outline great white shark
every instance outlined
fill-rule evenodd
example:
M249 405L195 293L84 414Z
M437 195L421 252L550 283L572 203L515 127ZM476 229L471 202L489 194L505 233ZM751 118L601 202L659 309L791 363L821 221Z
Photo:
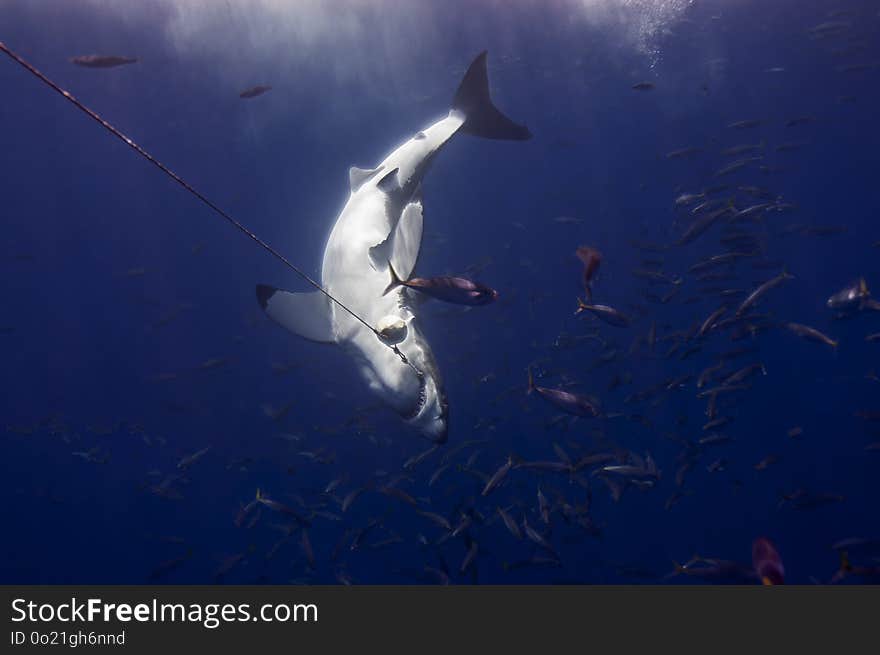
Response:
M436 155L459 132L489 139L526 140L532 137L527 127L513 122L496 108L490 99L487 69L487 52L478 55L466 72L456 92L448 115L422 130L394 150L373 169L350 168L349 174L350 196L333 227L324 248L321 278L322 291L295 293L260 284L256 289L257 300L270 318L288 330L310 341L336 344L343 348L354 360L368 387L402 416L404 420L432 440L441 443L447 441L449 408L443 382L431 349L415 316L418 306L413 293L402 286L384 296L391 277L389 264L403 281L411 277L420 251L423 228L421 183ZM366 322L368 327L340 306L339 302ZM391 347L396 346L406 361ZM385 339L378 338L377 329Z

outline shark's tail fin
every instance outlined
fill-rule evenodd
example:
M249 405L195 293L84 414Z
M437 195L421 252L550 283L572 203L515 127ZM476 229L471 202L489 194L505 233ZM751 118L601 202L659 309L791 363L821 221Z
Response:
M461 131L472 135L490 139L513 140L526 140L531 138L532 134L526 126L517 124L499 111L493 104L490 96L487 69L487 52L483 51L476 58L465 73L453 100L452 106L453 110L461 112L465 118Z

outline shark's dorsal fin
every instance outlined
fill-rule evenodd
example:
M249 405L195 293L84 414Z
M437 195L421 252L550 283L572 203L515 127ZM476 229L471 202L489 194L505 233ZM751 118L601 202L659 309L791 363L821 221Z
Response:
M333 333L330 308L328 298L320 292L292 293L262 284L256 287L257 299L269 318L288 330L308 340L323 343L335 343L335 338Z
M405 206L395 227L384 241L369 249L369 254L372 266L376 270L382 271L386 269L389 261L400 278L404 281L410 277L415 267L419 254L422 236L423 224L422 204L419 197L419 201L413 200Z
M349 174L350 190L353 193L360 189L364 184L382 170L383 166L372 169L364 169L353 166L349 169Z
M391 193L400 189L401 187L398 177L399 168L395 168L385 175L378 181L377 186L379 189L386 193Z

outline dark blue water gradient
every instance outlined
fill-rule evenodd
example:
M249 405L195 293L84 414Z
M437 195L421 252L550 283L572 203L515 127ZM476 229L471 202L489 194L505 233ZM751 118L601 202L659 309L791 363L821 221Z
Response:
M466 64L487 47L496 104L536 134L529 143L487 142L462 135L442 153L424 184L426 233L418 270L423 275L459 272L478 262L490 262L478 277L501 292L499 303L465 312L441 304L426 305L423 321L447 384L451 405L450 448L467 439L487 439L474 467L490 475L511 452L526 459L552 459L554 442L575 454L609 442L655 457L663 473L657 489L628 491L617 504L594 479L592 512L603 533L597 540L566 529L556 514L552 539L564 566L506 571L504 564L529 558L533 549L510 538L498 520L471 531L481 548L474 575L456 573L467 549L460 538L435 549L418 543L442 532L396 499L367 491L340 521L316 520L309 533L318 567L309 573L296 533L269 558L284 518L266 510L252 529L233 525L237 510L260 490L293 506L345 472L340 497L382 470L392 475L425 444L368 395L342 352L299 341L263 318L253 294L257 282L303 291L300 281L11 62L0 61L3 236L0 249L2 386L3 538L0 579L4 583L132 583L146 581L157 564L193 553L160 582L336 582L339 569L357 583L415 582L415 571L447 561L455 583L655 581L694 554L749 562L752 539L763 534L777 543L791 582L827 581L838 565L829 544L846 536L877 536L877 453L863 450L879 432L853 412L880 409L879 384L864 375L879 366L877 345L863 336L880 330L880 313L837 322L823 304L830 294L860 274L880 285L877 175L880 140L877 129L879 69L842 73L840 66L880 61L880 20L874 3L698 2L643 38L631 37L626 20L596 19L571 3L459 3L458 11L414 10L389 22L379 4L349 10L337 27L283 49L235 4L211 10L208 27L187 40L167 3L149 3L129 17L98 3L11 2L0 9L0 37L314 275L319 271L321 246L347 196L347 168L374 165L401 140L443 115ZM681 233L672 198L714 184L721 148L766 140L765 164L780 170L739 172L728 183L765 185L798 208L765 220L767 254L796 275L761 306L780 320L809 324L841 340L837 352L778 329L737 343L720 333L685 361L629 348L655 321L660 335L689 327L719 306L716 298L685 304L699 286L690 276L676 300L661 306L643 297L646 284L630 274L646 256L631 241L673 242ZM679 447L665 435L697 439L705 416L692 383L655 404L626 405L625 396L673 376L704 370L720 351L753 346L768 372L730 408L732 443L706 455L687 480L692 493L667 512ZM638 316L631 329L599 328L621 355L605 365L594 342L567 351L552 346L559 334L580 335L593 328L573 313L581 273L573 249L586 242L605 254L595 298ZM549 425L554 409L525 394L526 366L535 362L549 387L571 378L613 413L643 414L651 426L623 418L575 421L567 430ZM478 495L483 482L454 466L432 488L426 484L443 451L413 470L400 486L455 522L459 502ZM535 526L536 490L580 504L586 491L566 478L513 472L507 485L478 506L484 513L520 501ZM679 272L719 250L717 228L694 243L664 254L666 271ZM800 488L846 496L843 503L809 512L777 507L781 494ZM836 8L853 9L851 38L815 40L806 32ZM175 485L183 497L174 501L149 493L184 455L213 446ZM92 52L136 54L139 64L112 70L77 69L67 57ZM382 521L361 549L329 561L344 530L363 528L372 518ZM735 286L752 287L777 273L739 264ZM829 237L783 234L791 223L847 228ZM245 103L237 92L256 83L272 84L272 92ZM668 160L663 154L690 145L707 151L692 159ZM222 579L213 577L225 557L246 557ZM758 128L736 131L725 126L744 118L764 121ZM633 383L608 392L610 379L632 373ZM770 453L781 460L762 473L752 466ZM276 423L262 407L293 407ZM710 474L704 467L723 455L728 470ZM367 546L397 534L403 542L374 550ZM775 152L774 145L807 141L797 152ZM807 114L816 121L787 129L786 120ZM333 456L329 464L313 462L301 450ZM630 88L643 80L656 84L650 93ZM94 450L100 464L72 454ZM214 357L226 365L200 370ZM802 425L801 440L785 434Z

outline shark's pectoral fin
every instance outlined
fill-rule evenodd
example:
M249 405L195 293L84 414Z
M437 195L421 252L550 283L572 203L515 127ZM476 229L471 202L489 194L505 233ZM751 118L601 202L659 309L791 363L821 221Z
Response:
M329 301L325 295L318 291L303 293L293 293L260 284L256 288L257 299L269 318L288 330L308 340L323 343L335 343L331 320Z
M370 261L374 269L381 271L386 269L389 261L401 280L407 280L414 270L419 254L423 228L422 204L420 200L411 202L404 208L396 225L387 238L369 250Z
M390 260L395 270L404 280L409 278L414 270L419 256L423 227L423 213L421 201L409 203L404 209L394 234L394 241L392 254Z
M352 166L349 170L349 179L351 192L354 193L367 182L383 169L383 165L373 169L364 169Z

